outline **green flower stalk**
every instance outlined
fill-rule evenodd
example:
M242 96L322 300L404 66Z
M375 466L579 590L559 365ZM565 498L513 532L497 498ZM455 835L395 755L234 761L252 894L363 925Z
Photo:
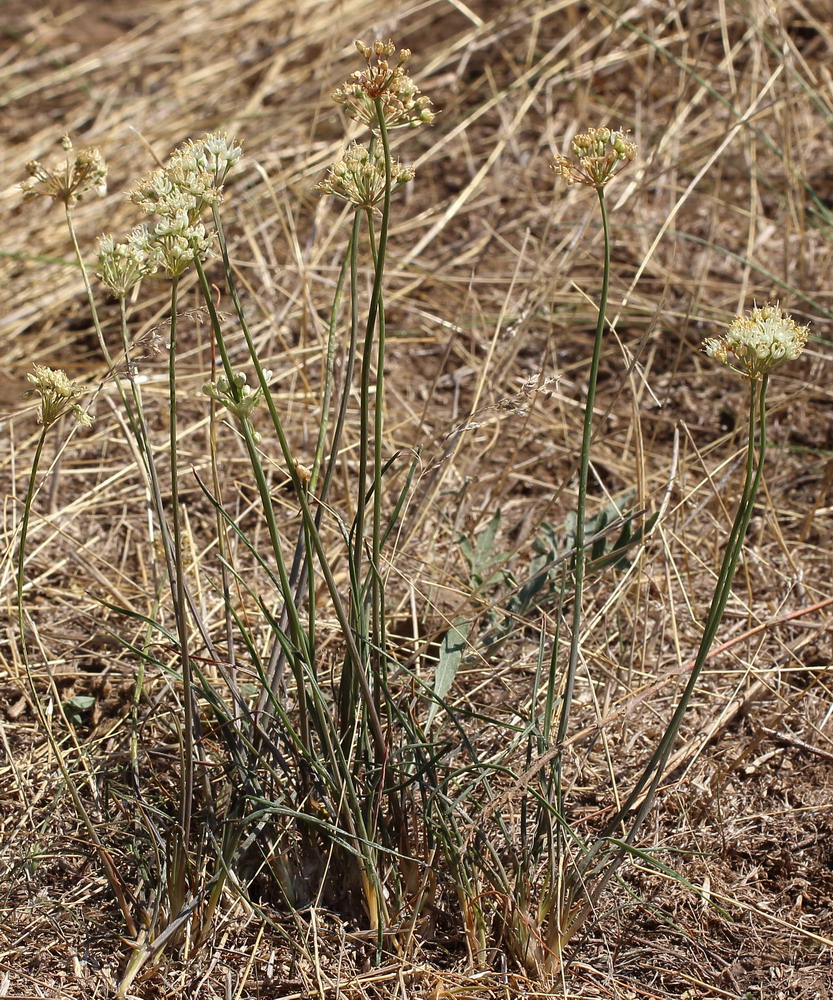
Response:
M599 201L604 241L602 286L584 412L583 428L579 462L573 598L572 631L569 656L560 709L555 746L562 745L567 733L578 661L586 558L585 545L585 528L589 470L590 447L593 429L593 415L609 289L611 246L605 191L606 184L636 157L636 146L626 138L626 133L601 127L577 134L570 144L576 160L558 155L551 168L569 183L581 183L595 188Z
M663 736L634 787L583 861L580 876L585 880L590 873L603 871L571 923L565 941L573 936L591 913L596 900L621 863L652 806L686 712L716 636L731 593L733 581L763 475L766 452L766 392L771 371L785 361L797 359L807 341L809 328L798 324L777 305L768 304L734 320L722 337L708 339L703 344L704 352L726 364L750 383L748 430L744 481L741 496L726 546L703 632L689 678ZM623 841L616 839L631 810L639 802L638 808ZM606 865L601 851L613 844L613 856Z
M26 395L37 394L40 398L38 419L42 426L32 461L24 503L17 553L16 582L16 597L20 652L32 694L32 701L45 736L74 805L104 870L105 876L122 913L128 933L136 935L137 927L132 915L127 891L110 854L100 839L96 827L85 807L74 779L67 767L63 754L39 699L32 674L26 638L26 620L24 603L25 553L38 473L48 430L64 415L71 414L84 428L91 425L92 417L76 402L86 391L70 380L65 371L36 364L28 377L32 387ZM59 700L57 693L53 686L53 695Z
M356 252L360 213L366 217L374 272L361 355L359 468L356 513L349 541L353 620L347 628L356 635L355 648L350 649L339 684L339 723L343 745L363 739L358 729L367 724L374 748L374 763L383 775L388 748L377 739L381 708L387 690L384 588L381 555L383 544L382 508L385 323L383 287L393 191L413 178L413 171L392 159L389 134L392 129L430 124L436 116L403 67L411 53L403 48L395 65L392 61L397 49L392 42L376 41L371 48L358 40L355 45L367 65L355 73L331 95L336 103L346 105L353 117L372 131L369 149L353 143L320 184L321 190L353 204L357 213L349 250L352 304L352 330L357 332L356 295ZM381 955L384 929L389 919L389 908L378 880L378 862L375 856L360 871L370 925L377 930L377 947ZM370 829L376 830L378 806L369 812ZM395 794L388 799L394 815L399 810ZM356 342L351 338L349 370ZM331 376L331 358L328 351L328 382ZM382 777L381 795L389 794Z
M537 972L560 967L562 951L570 936L571 920L585 891L585 881L569 860L576 838L566 821L562 775L563 763L562 751L568 734L579 658L587 557L587 505L594 408L606 319L611 267L611 238L605 194L606 185L636 157L636 147L623 132L600 127L575 135L570 144L573 158L557 155L551 169L569 184L579 183L594 188L598 196L603 238L602 283L584 408L581 444L579 449L575 539L571 593L561 591L557 612L559 626L552 644L542 727L534 738L539 754L548 754L552 764L542 774L542 795L535 808L534 833L513 874L512 909L505 920L511 946L526 968ZM564 597L571 598L569 653L565 670L560 674L560 626ZM540 870L546 871L546 882L536 908L531 905L531 888ZM521 823L528 821L525 803ZM527 747L531 761L533 742Z

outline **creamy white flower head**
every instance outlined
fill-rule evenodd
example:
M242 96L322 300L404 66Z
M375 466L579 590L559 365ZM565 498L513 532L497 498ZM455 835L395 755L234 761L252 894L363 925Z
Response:
M98 246L99 268L96 275L110 290L118 298L124 298L130 289L144 277L153 274L158 268L158 262L154 259L149 246L149 234L146 226L139 226L132 231L125 242L115 243L111 235L99 237Z
M243 147L223 133L211 133L196 141L189 140L174 151L165 166L153 172L140 182L130 194L131 199L145 211L164 217L186 213L190 223L196 223L205 209L217 204L222 200L223 185L230 171L240 159Z
M212 246L215 234L207 231L201 223L190 223L186 214L176 216L163 217L154 229L148 233L147 252L150 263L154 265L169 278L179 278L195 260L205 261L213 254Z
M208 133L192 147L199 166L200 170L208 172L212 177L215 186L220 187L224 182L229 172L237 163L242 155L242 146L235 140L224 133Z
M89 427L93 418L75 402L86 390L69 379L65 371L51 368L34 363L32 372L26 376L33 387L25 395L37 393L40 397L40 408L39 419L41 423L48 427L56 421L65 413L70 412L82 426Z
M716 358L747 379L760 380L782 362L795 359L801 354L809 335L809 327L797 323L777 303L753 308L749 314L736 317L722 337L706 339L701 347L708 356Z
M325 179L318 187L323 192L341 198L358 208L371 209L384 199L386 176L384 151L377 146L372 153L356 141L348 146L343 155L330 169ZM394 191L414 178L414 170L404 166L395 159L391 164L391 190Z

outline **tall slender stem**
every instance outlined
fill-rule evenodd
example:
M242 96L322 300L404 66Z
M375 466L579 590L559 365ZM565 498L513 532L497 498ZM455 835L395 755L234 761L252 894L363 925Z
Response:
M374 594L378 594L378 579L381 542L381 484L384 372L384 333L383 286L390 217L392 165L384 110L380 99L376 99L376 115L385 161L385 185L378 239L373 256L374 262L374 279L368 311L362 363L360 395L361 403L360 453L359 460L360 490L356 521L354 562L357 576L361 580L360 569L364 544L364 511L367 495L367 471L369 463L369 438L372 427L374 433L373 484L373 510L371 588ZM377 333L376 373L372 416L370 401L371 374L373 367L373 339ZM368 212L369 229L373 240L372 213ZM378 648L379 635L374 635L374 645ZM373 607L378 611L375 600Z
M178 468L176 367L177 299L179 278L172 278L171 296L169 367L169 449L171 480L171 506L175 583L175 612L180 651L184 706L180 809L180 832L183 838L183 848L186 853L189 845L193 802L195 729L194 695L191 663L188 651L188 632L186 606L184 557L183 553Z
M764 375L761 380L751 379L748 426L748 436L743 489L724 553L706 621L690 675L663 736L631 792L582 861L580 875L583 880L641 796L645 793L627 832L624 843L631 844L651 809L685 714L717 633L732 590L732 585L764 471L767 442L766 437L765 407L768 375ZM596 870L604 869L571 923L564 940L573 936L591 914L596 901L626 856L625 848L618 842L611 856L601 860Z
M239 421L263 508L281 587L281 592L288 617L291 638L297 652L292 664L299 694L300 726L305 747L309 747L309 736L303 672L301 666L301 657L311 658L313 651L306 649L306 639L295 602L295 593L289 578L268 484L253 436L253 430L248 419ZM277 418L266 377L256 352L233 281L223 232L219 224L219 215L215 214L218 227L218 237L226 266L226 276L257 375L272 415ZM203 297L208 311L217 346L229 384L234 386L233 371L223 331L213 300L210 287L201 262L197 259L195 263ZM289 465L293 462L285 437L281 444ZM260 708L265 704L266 691L264 691ZM292 471L297 475L293 464Z
M74 780L68 769L37 694L28 655L28 646L26 638L24 609L25 553L36 481L48 429L48 425L43 425L33 456L24 504L17 555L16 592L20 651L31 691L36 713L78 815L84 826L102 865L108 884L117 902L129 934L135 938L137 929L125 888L112 859L100 839L91 818L84 805Z
M593 415L609 289L611 246L607 210L603 186L597 189L601 214L604 243L603 275L597 322L585 405L579 469L578 495L576 512L574 584L573 593L572 633L559 722L556 738L556 745L561 745L566 738L573 695L578 662L582 619L582 605L586 562L585 543L585 521L589 474L590 447L593 429Z
M67 204L65 208L67 225L73 247L79 267L88 301L95 330L101 351L109 368L113 370L114 366L112 358L107 347L100 322L90 281L77 238L71 208ZM125 405L129 416L129 408L123 395L122 401Z
M642 802L628 834L627 841L632 842L639 827L650 809L684 716L716 635L732 590L732 585L763 473L766 449L765 401L768 375L762 381L752 380L750 384L750 399L744 485L719 572L709 611L691 673L662 739L639 780L617 814L608 825L607 832L611 833L626 815L650 781L649 791ZM756 455L756 424L759 438Z

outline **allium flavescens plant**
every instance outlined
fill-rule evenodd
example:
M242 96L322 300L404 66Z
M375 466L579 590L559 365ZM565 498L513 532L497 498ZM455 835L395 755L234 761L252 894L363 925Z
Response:
M610 270L610 240L604 189L609 181L635 158L636 149L623 133L601 128L576 136L571 145L575 159L558 157L553 169L570 183L581 183L596 189L600 205L604 242L604 262L596 334L588 381L578 473L578 492L571 588L567 587L572 606L569 651L563 672L558 659L560 628L553 643L543 709L539 716L533 706L530 730L540 765L534 794L523 798L521 808L522 837L531 846L517 849L511 869L494 857L485 869L491 889L507 898L503 940L522 965L537 972L554 973L562 966L564 950L592 914L600 896L630 852L640 853L633 843L652 806L681 725L718 630L727 603L763 473L766 447L765 404L769 374L776 366L799 355L807 339L808 329L797 324L776 305L767 305L735 320L723 336L707 340L702 349L740 374L750 385L748 438L744 482L702 636L691 672L663 735L630 793L616 807L597 839L584 843L571 823L562 778L562 754L568 735L582 624L582 597L587 558L585 551L587 489L595 393L604 329ZM532 743L527 754L530 775L536 768Z
M584 407L584 417L579 459L576 517L575 556L570 652L560 707L560 719L555 739L557 745L561 745L566 736L578 662L586 556L585 545L586 511L594 406L606 317L610 278L611 242L605 191L610 181L636 158L636 147L623 131L600 127L575 135L571 144L574 159L559 155L553 165L553 170L570 184L579 183L594 188L598 197L603 233L603 267L596 328Z
M506 744L495 757L479 754L454 712L445 706L447 716L462 743L469 763L451 768L431 792L433 835L442 846L461 907L470 956L475 964L487 965L490 946L496 941L524 968L547 975L559 969L567 922L582 888L573 859L577 839L567 822L562 777L562 752L569 725L578 662L588 545L592 540L586 515L594 406L605 327L610 272L611 242L605 193L606 187L636 156L636 148L624 132L598 128L576 136L571 144L575 159L559 156L552 168L570 183L580 183L596 189L602 220L603 240L602 287L586 396L578 466L578 492L574 543L559 561L563 567L555 618L559 622L547 665L542 631L528 723L508 732ZM473 586L480 586L477 578L498 522L494 519L467 557L473 572ZM562 664L561 615L567 602L572 602L571 635L566 666ZM519 810L506 810L503 803L516 797L501 790L495 776L505 775L521 789ZM526 758L527 771L519 776L513 766L519 755ZM490 816L499 836L490 836L485 818Z
M538 971L554 972L562 965L564 949L590 917L602 893L633 846L636 836L651 808L685 714L722 619L763 473L766 445L765 400L769 374L776 365L799 356L809 332L784 314L778 305L764 307L734 321L723 336L705 341L704 351L727 364L750 382L748 441L744 483L701 640L690 676L664 733L634 787L595 840L584 844L571 825L562 782L562 752L567 738L581 634L583 581L586 567L585 540L587 486L592 434L592 419L610 275L610 242L605 195L605 185L635 158L636 149L624 133L598 127L575 137L571 145L575 159L558 156L553 169L569 183L581 183L596 189L600 206L604 243L604 261L597 327L588 381L579 464L572 593L571 638L566 667L562 675L557 665L558 634L553 646L538 749L541 761L551 760L551 769L541 768L543 794L538 797L533 843L512 894L512 910L506 920L507 943L523 964ZM529 877L543 857L543 889L535 899ZM550 719L558 719L552 733Z
M197 712L189 650L189 609L204 643L215 653L188 589L185 574L179 511L176 372L177 291L180 279L193 264L210 256L213 239L201 220L202 214L221 200L224 179L241 155L241 147L220 133L181 146L166 167L151 174L133 191L132 198L155 218L152 224L137 226L122 243L106 235L99 240L97 276L120 304L123 361L115 365L103 333L88 273L75 233L71 210L79 198L93 188L102 194L106 168L98 150L85 150L71 158L72 144L66 136L61 143L67 155L65 164L47 167L35 162L29 165L30 179L22 185L27 197L42 195L65 204L66 219L102 351L118 390L131 434L142 461L152 525L151 552L155 552L155 532L161 536L178 642L183 695L177 821L169 831L159 832L149 810L137 805L137 816L146 828L156 854L156 885L151 889L149 904L140 903L140 896L126 891L124 873L116 871L108 853L103 858L106 874L124 913L127 930L137 945L122 984L125 990L146 960L183 935L187 916L196 908L189 898L196 883L199 853L205 849L207 827L203 826L195 842L191 832L196 766L200 758ZM163 492L130 347L126 297L138 282L158 273L171 281L169 392L169 467L172 516L170 525L165 514ZM45 428L52 403L60 410L76 405L65 402L74 387L44 368L35 372L35 387L41 395ZM138 750L135 732L132 747L133 769L138 776ZM72 795L87 826L86 812L76 793ZM141 670L137 682L137 704L144 675ZM72 792L71 776L61 768Z
M506 918L507 943L523 965L539 972L553 972L560 967L563 948L571 936L568 925L583 887L582 878L571 861L576 839L565 819L567 815L562 776L562 752L569 728L580 649L587 556L587 501L594 408L606 321L611 265L611 238L606 197L606 186L637 157L637 148L624 131L600 127L575 135L570 144L572 157L558 155L551 168L569 184L581 184L596 190L603 232L602 280L584 410L581 442L579 449L574 551L572 568L570 638L566 669L560 671L560 627L552 644L544 703L536 738L538 755L549 760L549 766L541 769L542 793L535 803L529 818L525 802L523 824L532 826L532 847L522 849ZM544 871L544 886L536 901L533 883L542 863ZM530 743L528 758L532 759L533 749Z
M628 853L634 850L633 843L652 806L686 712L722 620L763 476L766 452L766 395L771 372L783 362L798 359L808 339L809 327L797 323L776 304L768 304L734 319L723 335L703 341L703 352L725 364L749 383L749 406L744 479L739 502L729 534L699 646L686 684L662 737L635 785L582 860L578 871L584 887L584 899L578 901L565 929L568 941L592 914L594 904Z
M382 503L388 466L383 449L385 318L383 287L392 195L415 174L391 156L389 130L430 124L435 114L404 67L411 53L388 42L356 43L364 64L332 97L371 132L366 146L351 142L319 187L352 206L354 217L338 279L322 358L319 422L312 455L299 454L272 391L273 373L261 361L230 260L221 210L227 178L242 156L240 144L220 132L186 143L132 189L129 199L149 217L121 240L108 235L99 239L96 276L119 304L121 357L114 363L102 332L86 267L72 228L71 205L99 176L92 169L80 179L77 163L32 175L44 193L63 202L104 356L122 401L145 487L157 577L168 585L151 595L146 614L114 609L142 622L146 642L130 646L140 658L132 720L130 787L121 793L121 809L134 817L136 889L126 893L124 872L112 879L134 947L119 989L124 996L143 967L174 946L193 950L205 941L224 892L243 892L254 877L295 912L316 901L341 905L373 928L379 955L386 935L411 926L423 903L414 885L426 880L413 852L422 843L412 791L431 751L411 712L391 689L384 600L384 549L402 506L412 470L391 512ZM217 565L208 580L186 552L183 538L177 336L180 284L194 274L219 361L203 382L210 420L211 480L195 479L215 513ZM131 340L132 303L142 282L169 281L168 445L162 461L137 375L146 354ZM179 744L175 794L166 796L144 779L140 710L148 668L166 677L182 714L169 716ZM246 450L264 531L247 532L228 508L222 472L222 438L234 434ZM360 412L359 465L350 499L352 519L329 504L330 487L342 460L342 436L357 388ZM224 619L220 630L209 626L194 593L208 585L220 596ZM287 516L276 504L270 471L280 465L293 493L294 514ZM207 270L217 253L233 309L221 314ZM358 281L364 240L373 281L365 302ZM332 622L339 629L340 669L333 664ZM231 359L243 348L255 378ZM346 595L333 562L349 566Z

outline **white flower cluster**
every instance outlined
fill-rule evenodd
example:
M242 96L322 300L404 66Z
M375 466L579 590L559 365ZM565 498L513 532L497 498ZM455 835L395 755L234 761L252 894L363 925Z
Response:
M75 401L84 394L84 389L69 379L65 371L53 369L34 363L32 372L26 376L33 387L25 395L38 393L40 397L40 409L39 418L41 423L48 427L56 421L65 413L70 412L82 426L89 427L94 419L81 407Z
M218 203L222 196L222 188L228 174L242 156L242 147L223 133L211 133L196 141L189 140L175 150L165 167L158 169L141 181L131 194L131 199L148 213L164 216L185 213L191 223L195 223L205 209Z
M341 198L359 208L371 209L384 199L386 179L384 151L377 146L372 153L356 141L347 147L342 158L331 167L324 181L318 185L322 192ZM404 166L398 161L391 161L391 192L413 179L415 170Z
M174 151L165 167L158 169L138 184L130 194L131 199L145 211L160 218L153 227L142 226L135 228L124 243L116 243L108 235L99 240L99 277L117 297L123 297L141 278L160 270L170 278L180 277L195 259L204 260L210 255L213 238L199 219L204 211L222 199L222 188L229 172L240 158L242 150L239 144L222 133L212 133L195 142L190 140Z
M706 339L703 343L703 349L706 354L719 360L746 378L759 380L782 362L795 359L801 354L809 335L809 328L798 324L776 303L754 308L748 315L739 316L731 323L723 337Z
M116 243L112 236L101 236L98 241L99 270L95 274L110 290L115 297L122 299L139 280L156 272L159 264L149 252L150 237L146 226L142 225L134 229L124 242Z

